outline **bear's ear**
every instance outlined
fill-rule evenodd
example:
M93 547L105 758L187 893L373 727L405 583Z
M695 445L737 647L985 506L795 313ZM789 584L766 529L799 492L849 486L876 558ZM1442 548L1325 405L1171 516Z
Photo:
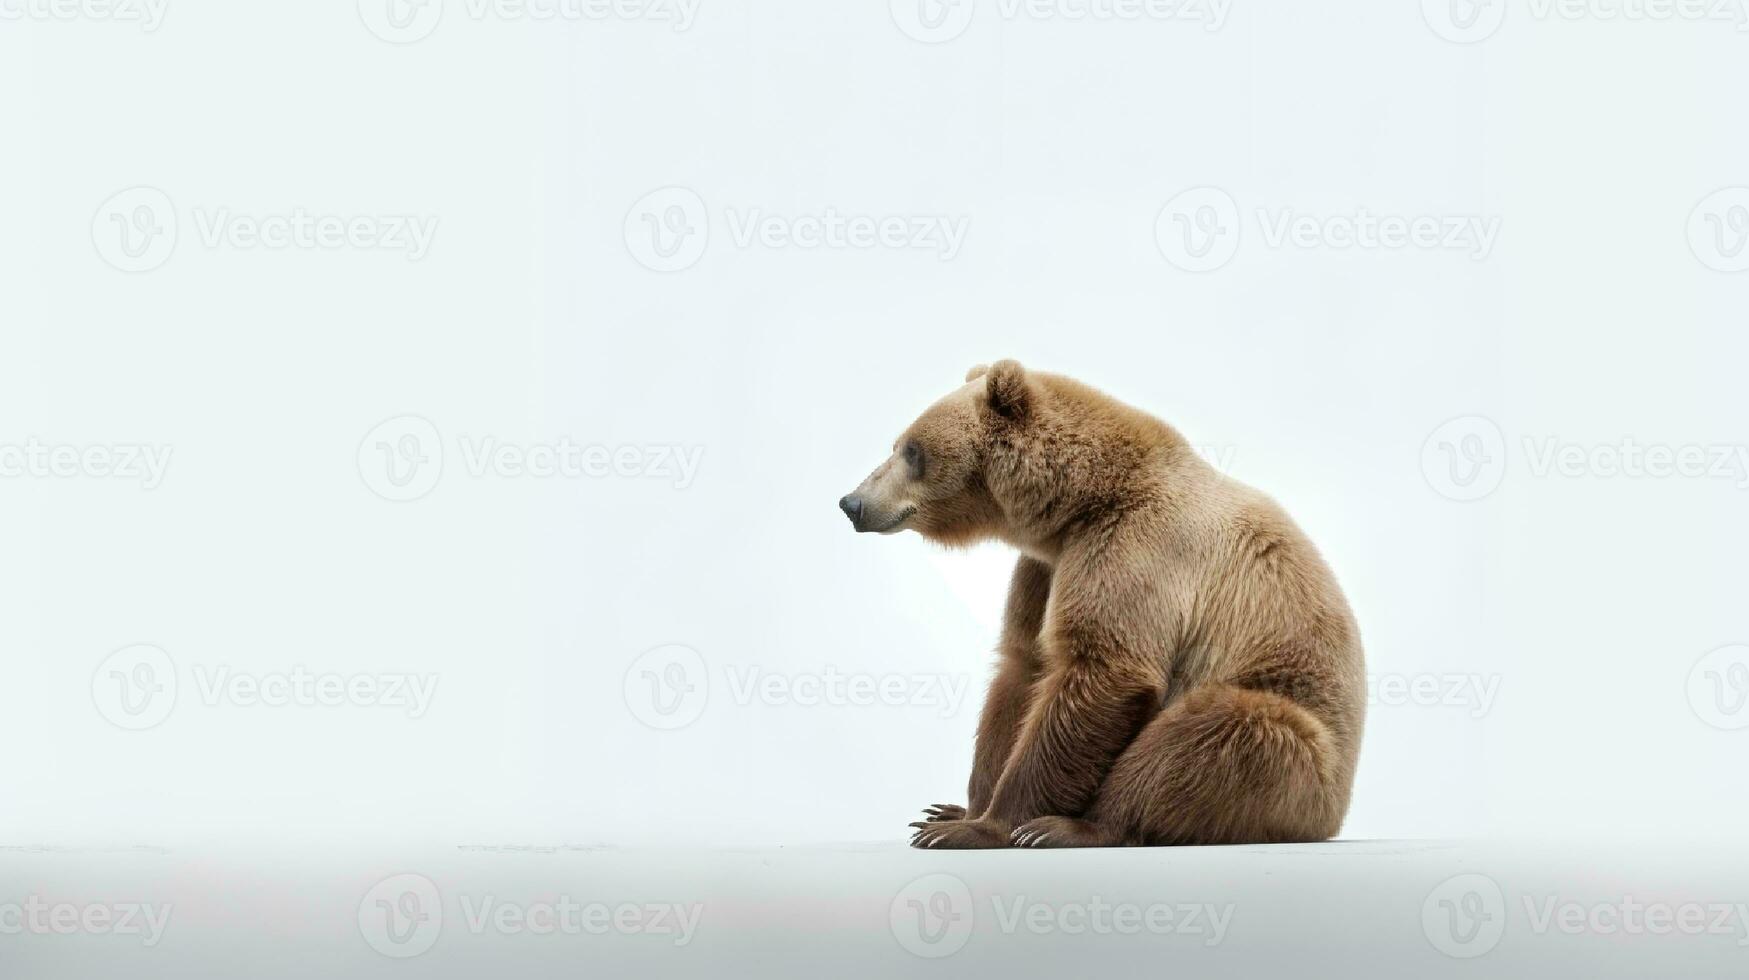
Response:
M987 399L990 408L998 414L1011 419L1021 418L1028 412L1032 395L1029 380L1024 369L1017 361L1005 359L992 364L985 374Z
M969 382L985 375L988 370L988 365L980 363L972 366L965 374L964 381Z

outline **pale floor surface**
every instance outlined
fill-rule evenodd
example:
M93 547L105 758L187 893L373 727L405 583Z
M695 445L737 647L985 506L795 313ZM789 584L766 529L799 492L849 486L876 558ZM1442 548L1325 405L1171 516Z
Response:
M738 976L831 978L933 975L1078 978L1087 976L1292 977L1749 977L1749 848L1678 842L1660 846L1364 840L1311 845L1119 850L941 852L912 850L897 842L755 848L476 845L352 850L0 847L0 977L16 980L105 978Z

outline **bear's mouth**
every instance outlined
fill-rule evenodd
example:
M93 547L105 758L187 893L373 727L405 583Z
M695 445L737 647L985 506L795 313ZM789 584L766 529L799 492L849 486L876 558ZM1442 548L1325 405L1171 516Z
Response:
M916 513L917 508L913 505L905 508L891 520L881 526L866 528L870 532L882 534L892 533L900 530L902 525Z

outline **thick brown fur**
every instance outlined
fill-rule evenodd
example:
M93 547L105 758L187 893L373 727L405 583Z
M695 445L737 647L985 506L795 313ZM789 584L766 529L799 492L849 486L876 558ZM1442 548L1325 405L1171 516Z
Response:
M977 732L968 806L936 805L915 827L914 846L944 848L1216 844L1323 840L1337 834L1348 807L1363 723L1363 657L1356 624L1332 574L1307 538L1270 498L1215 471L1167 424L1065 377L1027 371L1011 360L971 370L967 384L926 410L896 442L893 455L842 503L860 530L912 530L951 546L998 538L1023 552L1013 576L995 673Z

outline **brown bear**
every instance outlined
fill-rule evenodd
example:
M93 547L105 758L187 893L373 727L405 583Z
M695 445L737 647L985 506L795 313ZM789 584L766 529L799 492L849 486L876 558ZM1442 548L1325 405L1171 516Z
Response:
M943 848L1130 846L1317 841L1337 834L1348 807L1364 717L1364 664L1357 626L1332 574L1307 538L1270 498L1215 471L1169 425L1066 377L1031 372L1007 360L969 371L966 384L927 409L894 444L893 454L839 504L859 532L914 531L949 546L999 538L1021 551L1007 601L998 666L979 722L967 807L937 804L914 826L913 846Z

